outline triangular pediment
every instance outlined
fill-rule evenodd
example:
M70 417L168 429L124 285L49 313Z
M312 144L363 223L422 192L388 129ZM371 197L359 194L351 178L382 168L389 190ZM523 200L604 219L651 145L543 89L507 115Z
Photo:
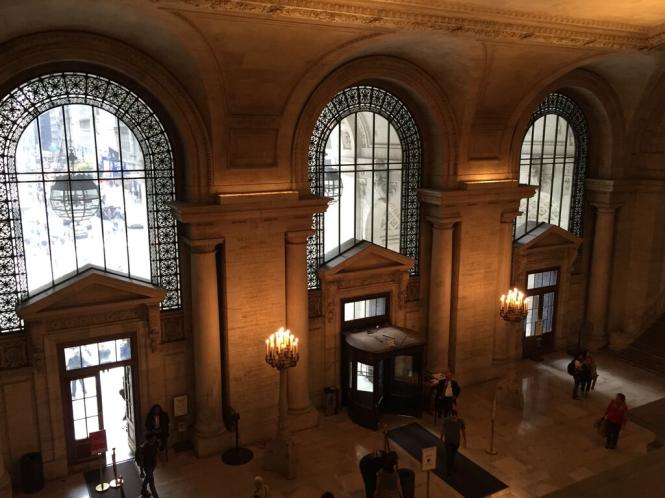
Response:
M577 249L581 243L582 239L567 231L557 226L545 223L542 223L529 233L516 240L516 244L520 250L525 251L540 249L568 248L573 249Z
M165 291L149 283L131 279L127 277L110 274L95 268L91 268L23 302L17 309L18 315L25 319L33 318L37 316L75 310L82 311L89 309L95 309L101 306L108 306L123 307L121 305L134 306L140 303L151 304L156 304L165 298Z
M414 263L413 259L393 251L364 240L331 260L320 268L319 273L322 279L327 279L338 278L344 275L349 275L368 272L407 271L412 267Z

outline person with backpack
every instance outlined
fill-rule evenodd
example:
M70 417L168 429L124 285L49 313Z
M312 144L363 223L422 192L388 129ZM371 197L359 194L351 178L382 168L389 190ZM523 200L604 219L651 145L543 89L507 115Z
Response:
M155 485L154 478L154 471L157 465L157 460L160 444L156 432L148 432L146 436L146 440L137 450L135 458L141 470L141 477L143 477L141 496L145 498L152 496L155 498L159 498ZM150 488L150 492L148 492L148 485Z

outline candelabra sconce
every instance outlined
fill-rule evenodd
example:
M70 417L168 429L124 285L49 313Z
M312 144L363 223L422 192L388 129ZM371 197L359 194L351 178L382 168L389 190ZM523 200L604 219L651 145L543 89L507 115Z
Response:
M279 371L280 379L278 427L276 437L269 445L264 462L264 469L275 471L289 479L294 479L296 475L296 466L297 462L295 444L288 430L287 423L288 400L287 402L288 369L296 366L299 359L298 344L298 339L287 330L281 328L266 340L266 349L265 360L267 364Z
M508 292L500 297L500 309L499 314L504 320L512 322L519 322L526 318L528 311L528 307L527 298L524 293L516 288L508 290Z

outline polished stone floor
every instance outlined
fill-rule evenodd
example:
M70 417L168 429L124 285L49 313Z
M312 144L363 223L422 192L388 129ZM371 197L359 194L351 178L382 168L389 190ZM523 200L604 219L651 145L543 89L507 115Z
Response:
M461 452L508 484L509 488L495 495L503 498L540 496L643 455L654 435L630 422L621 436L617 451L606 450L602 439L594 432L593 422L602 415L609 400L618 392L625 393L630 408L665 397L665 379L621 362L610 354L597 354L596 359L600 376L595 390L586 398L576 401L571 399L571 377L564 371L568 360L565 355L551 355L541 362L523 361L515 365L513 372L524 395L523 410L502 400L511 399L501 390L498 403L495 447L498 453L492 457L484 451L489 447L491 405L497 382L465 387L463 378L458 379L462 387L458 410L467 423L468 447ZM318 498L324 490L330 490L339 498L363 498L364 494L357 463L364 454L382 447L382 434L357 427L344 413L323 418L320 427L296 434L300 461L298 479L289 481L261 469L261 456L265 450L263 446L254 446L255 460L242 467L226 467L219 458L196 459L191 453L171 453L169 461L160 465L156 473L157 487L162 498L208 497L247 498L251 494L253 476L262 475L271 487L273 498ZM87 498L82 476L78 474L61 481L49 482L43 491L29 496L48 498ZM397 446L401 466L416 470L416 497L426 497L426 475L419 471L419 464ZM431 497L454 497L459 495L436 476L431 477ZM385 422L391 427L411 422L409 417L386 417ZM426 415L420 422L435 432L431 415Z

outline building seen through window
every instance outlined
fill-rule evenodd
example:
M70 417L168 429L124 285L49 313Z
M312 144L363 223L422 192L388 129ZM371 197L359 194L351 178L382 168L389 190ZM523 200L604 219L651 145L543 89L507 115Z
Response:
M0 101L2 126L0 130L0 167L3 173L0 218L0 331L18 331L23 327L14 310L21 300L41 292L91 266L110 272L154 283L168 291L161 309L179 308L180 304L179 266L175 222L168 205L175 197L174 168L171 148L162 125L149 107L137 96L125 88L104 78L82 73L56 73L31 80L12 91Z
M514 227L515 240L528 233L541 223L547 223L559 226L579 236L582 232L582 217L584 182L587 157L588 137L586 124L583 114L575 102L564 94L554 93L548 96L538 107L532 116L531 123L522 143L520 159L520 183L537 186L538 190L534 196L529 199L522 199L520 206L521 215L516 219Z
M376 87L359 86L349 88L337 94L321 113L310 142L309 161L309 177L313 193L326 196L332 199L327 211L315 217L316 234L309 242L309 288L318 287L317 267L364 240L417 259L419 217L417 191L420 185L421 153L420 135L411 114L399 100L389 93Z

